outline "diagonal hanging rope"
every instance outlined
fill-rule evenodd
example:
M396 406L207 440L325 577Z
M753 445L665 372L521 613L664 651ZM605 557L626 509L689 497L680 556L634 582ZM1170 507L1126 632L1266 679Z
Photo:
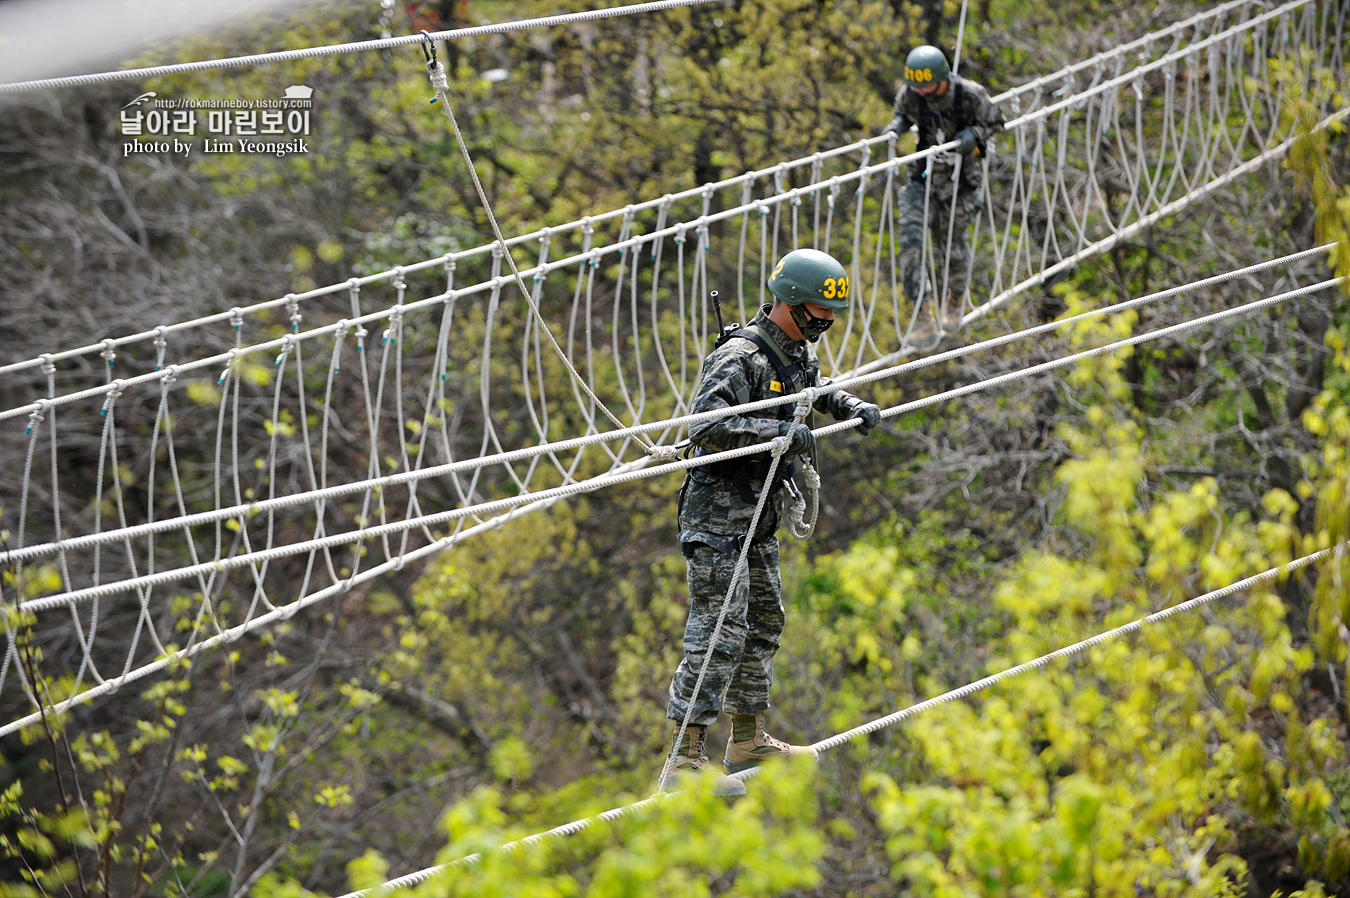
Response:
M443 66L438 59L430 35L422 34L431 48L427 65L430 81L446 117L449 122L465 163L499 246L509 266L514 279L535 319L540 332L547 337L550 346L565 367L572 380L617 428L623 429L626 425L608 409L577 371L569 358L557 341L539 308L532 293L525 284L499 226L489 200L478 176L470 153L452 110L448 94L448 80ZM636 438L649 452L654 445L638 434Z

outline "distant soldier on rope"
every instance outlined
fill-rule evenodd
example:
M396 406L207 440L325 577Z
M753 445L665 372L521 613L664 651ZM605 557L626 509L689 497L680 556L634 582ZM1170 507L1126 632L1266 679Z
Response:
M770 484L765 482L772 460L769 451L690 469L679 492L679 538L687 563L690 604L683 644L685 654L670 684L667 717L676 722L676 744L662 772L661 787L668 789L681 773L704 771L712 766L704 750L706 730L724 709L731 714L732 731L723 761L728 772L738 772L775 756L815 754L810 748L790 745L766 733L764 726L775 657L785 623L776 533L783 508L781 489L793 475L792 459L810 459L816 443L809 423L795 421L796 405L789 403L752 414L735 414L690 426L690 441L701 455L788 437L789 443ZM827 385L811 347L832 323L836 311L847 310L850 281L842 265L827 253L799 248L782 257L767 282L775 301L763 307L749 325L733 332L728 328L706 361L692 411L702 413ZM840 390L816 397L813 407L839 420L858 419L857 429L865 435L882 421L879 407ZM728 595L743 546L748 541L748 573L740 578L735 594ZM721 775L715 787L720 794L744 793L741 782ZM747 532L764 489L771 490L754 534ZM712 655L697 695L692 694L709 651ZM725 600L729 604L720 632L713 636Z
M983 86L952 73L942 50L923 44L907 54L903 84L894 101L895 118L882 132L902 135L917 125L917 151L956 140L956 153L943 153L911 163L909 180L901 190L897 210L903 290L913 304L926 300L935 311L945 282L946 296L937 319L944 333L959 328L971 264L968 230L980 212L983 188L982 160L991 137L1004 129L1004 115ZM925 216L938 268L938 283L925 285L924 253ZM959 185L952 181L959 159Z

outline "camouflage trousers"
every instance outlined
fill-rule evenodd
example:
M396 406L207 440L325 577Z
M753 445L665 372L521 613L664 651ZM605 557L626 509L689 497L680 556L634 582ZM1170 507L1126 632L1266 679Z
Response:
M687 560L690 605L683 645L685 654L670 684L667 718L681 722L689 708L690 696L709 651L711 658L689 722L694 725L708 726L715 722L721 709L733 714L755 714L770 708L769 692L773 677L773 661L786 620L782 604L778 541L772 537L751 541L748 556L749 571L728 600L727 596L737 558L701 544ZM730 603L716 643L710 645L724 599Z
M963 298L970 274L969 228L980 212L981 190L968 187L960 191L953 213L951 180L935 181L930 194L926 181L908 181L900 192L897 215L902 285L907 297L916 303L921 295L931 300L940 299L939 294L945 280L948 295ZM925 203L927 203L928 223L936 266L936 283L924 292L925 271L923 250L925 227ZM947 251L949 227L951 231L950 256Z

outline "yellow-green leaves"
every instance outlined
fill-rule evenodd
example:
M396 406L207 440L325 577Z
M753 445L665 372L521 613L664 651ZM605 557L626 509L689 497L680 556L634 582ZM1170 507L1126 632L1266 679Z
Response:
M505 852L497 847L527 832L506 813L502 796L493 790L481 790L448 811L443 823L451 841L437 862L452 865L415 891L418 896L491 896L510 895L601 898L660 895L664 898L705 898L711 881L723 881L735 895L754 898L814 887L821 880L817 864L825 847L823 837L815 827L817 802L812 763L770 765L748 785L748 795L733 802L713 795L707 783L665 796L659 803L606 822L598 822L568 838L549 838ZM472 864L454 864L471 853L479 855Z

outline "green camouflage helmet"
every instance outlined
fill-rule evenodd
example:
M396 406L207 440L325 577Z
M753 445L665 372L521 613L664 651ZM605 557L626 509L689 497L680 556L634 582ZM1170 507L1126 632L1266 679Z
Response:
M849 279L842 265L827 253L812 249L797 249L783 256L768 279L768 286L773 295L786 304L794 306L810 302L839 311L848 310Z
M911 50L906 59L904 71L904 81L909 85L916 87L923 87L934 83L948 80L950 76L950 69L945 56L939 48L929 45L921 45Z

